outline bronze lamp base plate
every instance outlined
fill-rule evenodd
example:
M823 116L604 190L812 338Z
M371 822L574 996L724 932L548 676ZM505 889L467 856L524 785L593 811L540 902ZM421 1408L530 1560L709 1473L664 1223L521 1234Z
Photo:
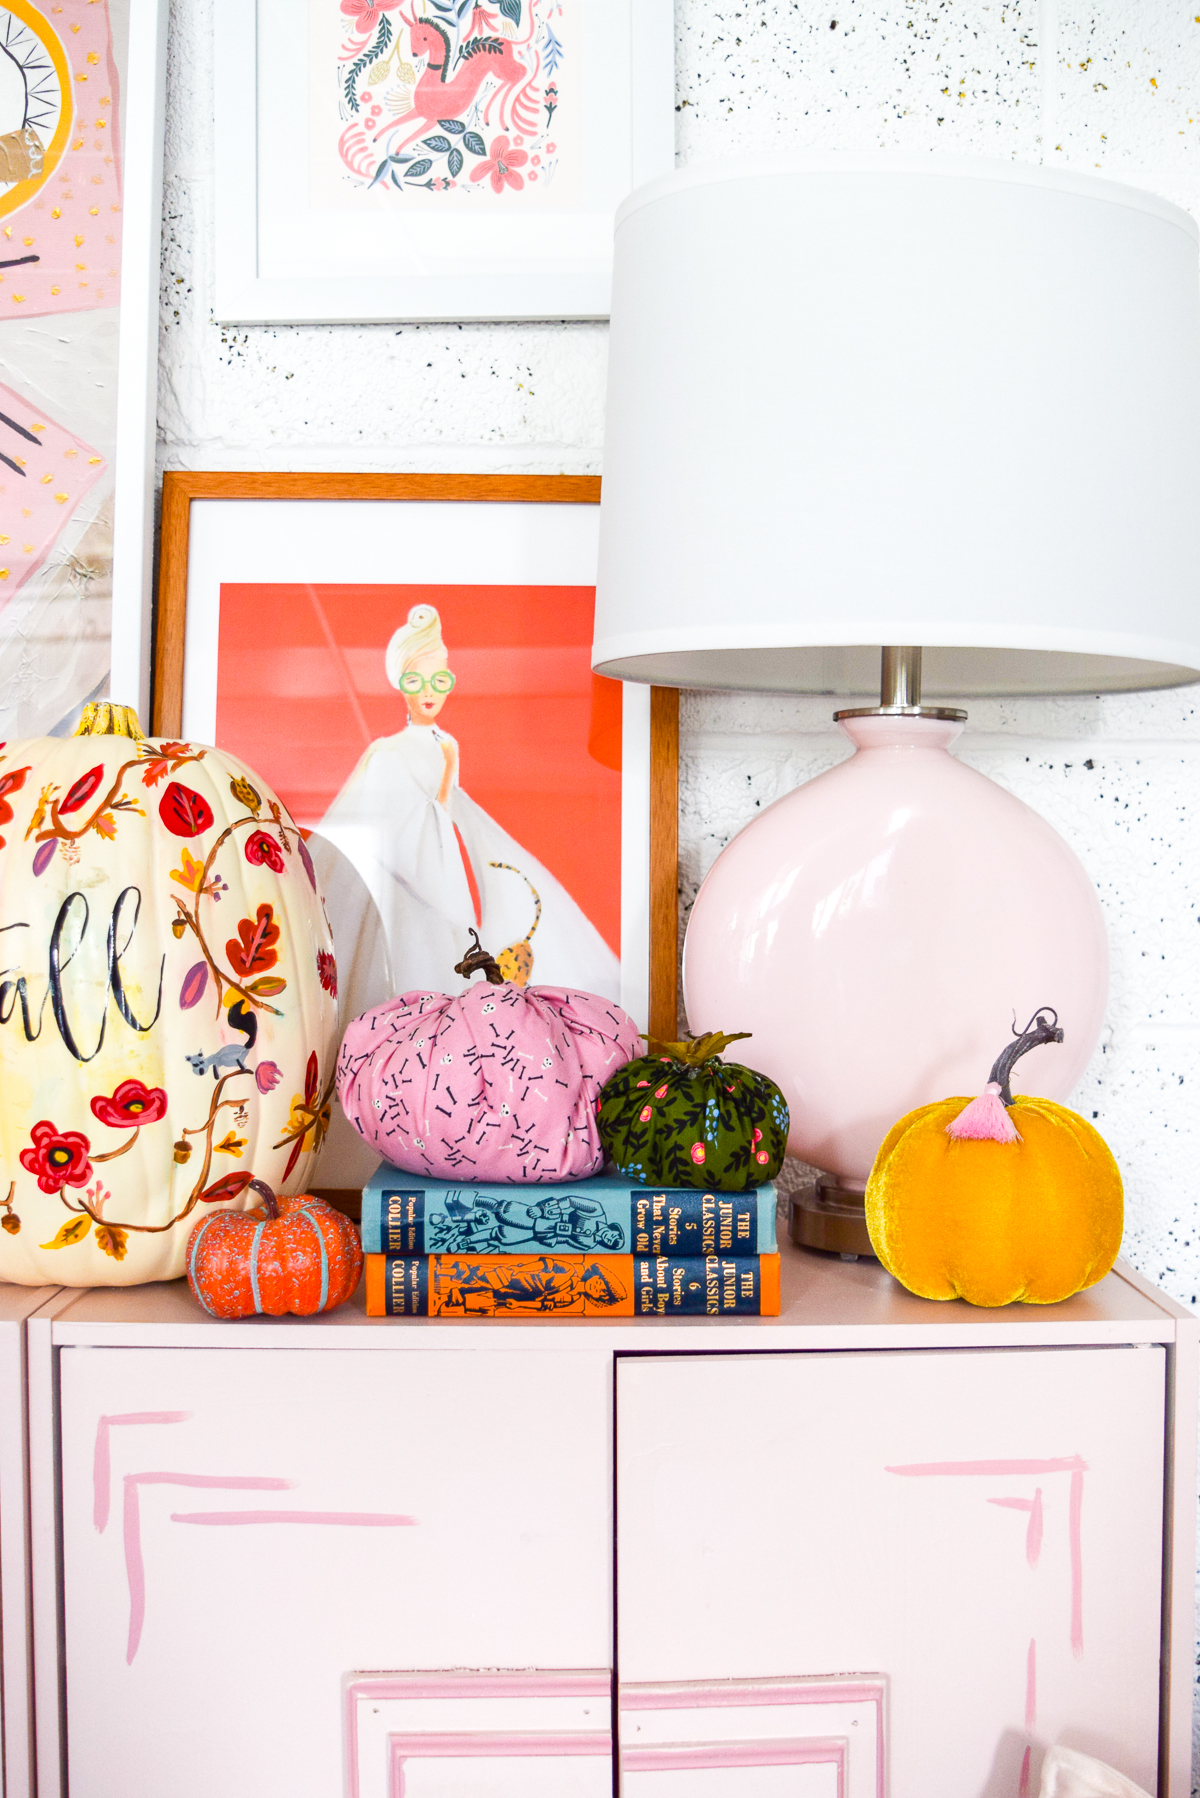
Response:
M790 1239L798 1246L849 1256L875 1256L866 1226L864 1196L839 1187L831 1181L821 1181L814 1190L806 1190L791 1200Z

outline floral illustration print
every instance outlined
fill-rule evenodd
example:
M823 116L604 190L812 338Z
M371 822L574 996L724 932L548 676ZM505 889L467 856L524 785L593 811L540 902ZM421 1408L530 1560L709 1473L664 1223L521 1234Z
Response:
M336 80L341 126L338 149L343 168L354 186L387 191L506 195L552 179L559 166L558 144L549 140L554 116L560 105L558 72L564 63L563 12L570 0L341 0L346 29L337 59Z

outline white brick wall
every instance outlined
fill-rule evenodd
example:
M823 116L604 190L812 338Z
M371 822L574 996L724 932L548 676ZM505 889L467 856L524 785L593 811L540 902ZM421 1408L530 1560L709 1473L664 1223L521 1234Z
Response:
M1200 0L1101 0L1089 10L1068 0L723 0L677 0L677 147L680 160L785 148L938 149L1097 170L1155 191L1200 214ZM600 325L223 328L212 323L212 0L174 0L168 112L159 419L161 466L601 471L605 329ZM1200 1303L1200 1210L1197 1203L1200 1066L1200 716L1195 687L1157 696L974 703L961 754L1034 805L1060 829L1096 879L1108 918L1114 959L1106 1038L1075 1099L1112 1143L1128 1183L1126 1250L1137 1265L1186 1303ZM756 808L839 758L845 749L823 701L714 695L689 697L683 709L682 890L687 903L717 851ZM713 345L712 376L720 379L720 345Z

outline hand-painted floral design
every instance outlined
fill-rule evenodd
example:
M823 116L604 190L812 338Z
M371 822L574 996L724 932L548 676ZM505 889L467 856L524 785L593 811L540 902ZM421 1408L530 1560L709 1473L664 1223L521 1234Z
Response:
M115 1147L100 1151L95 1131L62 1128L48 1117L35 1122L20 1157L27 1211L34 1185L61 1205L63 1221L42 1248L58 1251L89 1240L111 1261L125 1261L131 1243L172 1231L200 1205L233 1204L255 1177L252 1168L216 1177L221 1158L250 1161L255 1129L261 1143L272 1141L257 1098L279 1088L283 1077L278 1061L244 1064L258 1034L257 1014L286 1015L269 1002L286 991L290 970L278 967L287 949L273 904L257 902L231 921L234 932L219 953L208 908L231 890L215 864L224 848L231 879L238 861L278 877L297 851L308 881L303 900L318 921L315 870L295 822L274 797L262 793L236 766L223 770L233 805L222 801L223 784L201 790L178 777L213 753L186 743L153 744L133 735L130 759L114 765L111 740L86 745L102 759L77 761L64 781L42 785L26 831L35 875L44 875L58 854L73 869L79 866L87 832L108 842L121 834L122 817L133 812L168 856L159 878L173 896L172 935L181 943L191 937L197 954L180 956L173 969L180 1011L200 1017L206 1004L247 1038L233 1059L225 1042L216 1056L188 1056L194 1070L214 1077L187 1091L200 1102L196 1124L178 1130L167 1165L188 1170L189 1191L178 1197L169 1216L132 1207L132 1216L107 1216L123 1208L100 1178L100 1165L130 1153L146 1128L168 1118L168 1091L115 1068L109 1090L83 1094L98 1127L118 1133ZM282 1143L289 1171L321 1142L329 1125L332 1089L321 1091L315 1051L288 1113ZM117 957L108 988L130 1027L149 1030L158 1017L153 990L144 1008L132 986L121 985L120 955L125 954L138 910L150 896L139 887L123 887L109 923L109 957ZM7 769L0 742L0 823L15 815L5 796L25 786L32 768ZM21 1176L0 1197L0 1229L12 1238L23 1230L16 1202ZM336 991L336 966L332 953L317 947L323 1018ZM136 770L155 797L153 809L125 791ZM278 1127L282 1101L270 1121Z
M172 741L165 741L157 745L145 742L139 759L143 767L143 784L147 787L154 786L169 773L174 773L186 763L203 759L205 750L195 751L191 744Z
M310 1054L306 1069L304 1095L294 1095L288 1120L281 1140L272 1146L277 1149L291 1141L292 1149L282 1177L286 1182L305 1147L319 1148L329 1128L333 1087L333 1077L319 1097L319 1069L316 1051Z
M170 878L191 893L199 892L204 882L204 862L192 856L186 847L181 847L181 868L171 870Z
M528 162L528 151L512 147L509 138L499 135L491 143L488 159L472 170L470 178L473 183L489 177L494 193L503 193L505 184L518 190L524 187L524 178L519 172Z
M96 1226L93 1240L102 1252L119 1262L125 1258L128 1246L128 1230L116 1224L101 1223Z
M14 814L7 796L23 787L27 776L31 770L30 765L25 767L0 773L0 826L12 821ZM0 848L5 846L5 838L0 834Z
M756 1184L777 1174L785 1155L788 1124L786 1105L777 1087L765 1076L743 1065L725 1062L714 1049L735 1039L713 1035L697 1045L665 1045L673 1054L652 1053L629 1062L606 1082L597 1111L601 1140L608 1155L624 1176L644 1182L717 1189Z
M258 830L248 837L244 846L245 859L252 865L266 866L276 873L283 873L285 865L284 852L279 842L265 830Z
M124 776L139 764L140 757L119 766L105 789L106 772L103 763L94 766L76 779L62 796L54 783L44 785L25 832L25 840L35 838L34 874L42 874L60 842L68 862L77 862L79 841L91 830L110 841L117 835L117 813L146 816L139 801L124 794Z
M274 909L270 903L258 905L255 919L243 918L238 925L238 936L226 943L226 954L237 973L246 977L274 967L279 957L275 946L280 939L280 928L274 919Z
M139 1127L159 1120L166 1114L168 1103L166 1091L161 1088L150 1088L134 1077L120 1083L111 1095L94 1097L90 1102L92 1112L100 1122L113 1128Z
M257 816L262 804L261 796L246 777L237 777L230 780L230 790L232 797Z
M206 832L214 822L212 807L203 795L177 781L172 781L165 790L159 804L159 817L168 830L177 837L196 837Z
M93 1176L89 1138L77 1131L60 1131L49 1120L40 1120L30 1131L32 1147L20 1151L19 1158L26 1170L35 1176L40 1190L49 1194L60 1192L64 1186L83 1187Z
M352 23L350 28L361 36L375 30L384 14L394 11L401 0L341 0L341 11Z

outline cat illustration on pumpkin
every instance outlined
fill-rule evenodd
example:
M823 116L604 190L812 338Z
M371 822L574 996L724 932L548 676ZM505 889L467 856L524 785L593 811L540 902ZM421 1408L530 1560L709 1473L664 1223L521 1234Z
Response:
M536 975L539 984L571 986L617 1000L620 988L619 959L558 879L469 797L460 784L459 743L443 728L439 717L457 685L436 607L418 604L388 642L385 658L386 677L403 698L408 714L404 729L370 743L308 843L327 893L333 888L323 864L334 847L361 875L366 889L347 893L330 916L339 942L355 943L370 926L369 900L377 909L389 951L392 992L456 990L453 971L468 931L476 926L486 941L508 944L496 957L505 978L524 987ZM378 1001L372 994L364 1004L348 1003L347 1016Z

